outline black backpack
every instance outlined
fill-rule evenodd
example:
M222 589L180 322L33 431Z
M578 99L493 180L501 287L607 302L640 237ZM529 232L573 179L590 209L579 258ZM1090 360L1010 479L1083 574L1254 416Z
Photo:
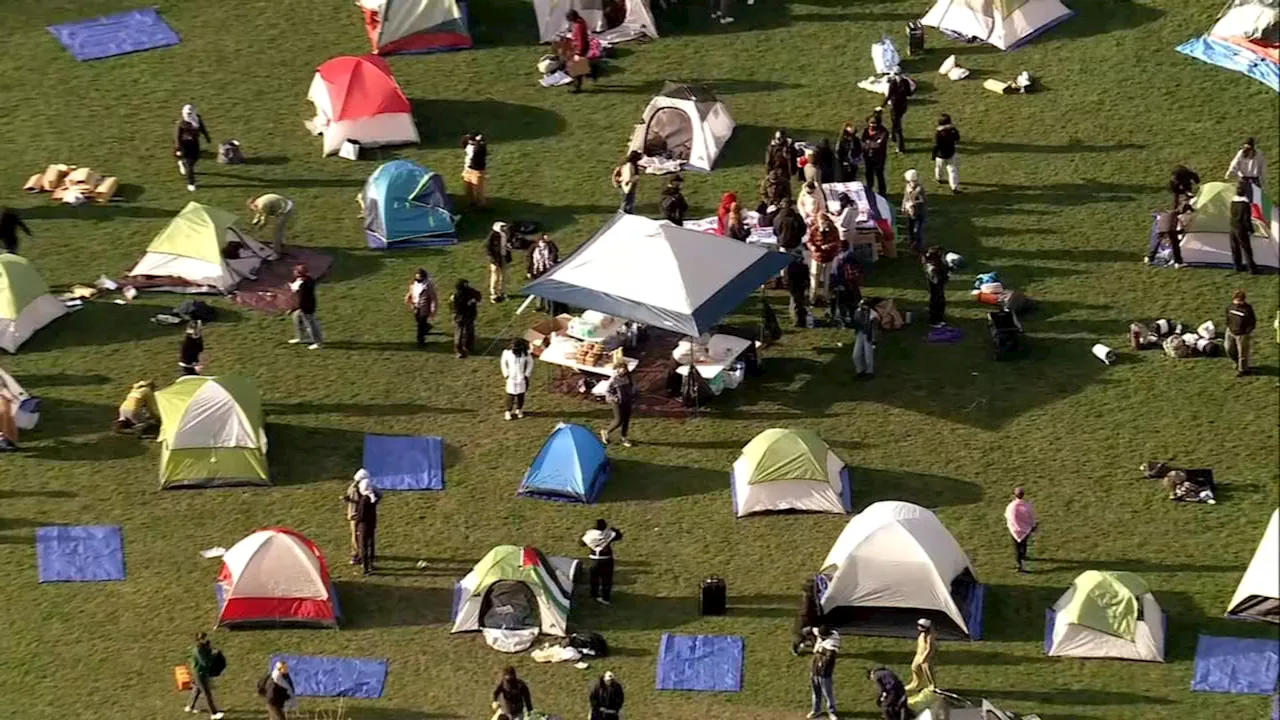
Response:
M209 670L210 677L218 677L225 671L227 663L224 654L219 650L213 650L210 657Z
M221 164L242 164L246 162L239 142L235 140L230 140L219 145L217 158L217 162Z

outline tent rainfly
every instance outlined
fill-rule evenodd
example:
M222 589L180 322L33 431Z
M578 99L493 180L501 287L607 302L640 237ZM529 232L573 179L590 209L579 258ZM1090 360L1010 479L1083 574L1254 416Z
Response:
M563 636L567 635L567 620L572 598L573 581L579 561L570 558L548 557L535 548L504 545L492 548L455 587L452 633L487 629L504 630L537 630L546 635Z
M571 256L523 289L523 293L696 337L706 333L721 318L731 312L790 261L786 254L725 238L691 230L639 216L619 213Z
M19 347L37 331L59 317L66 314L67 310L63 303L51 294L47 285L33 265L25 258L15 254L3 253L0 257L0 347L10 353L16 353Z
M306 124L313 134L323 135L323 154L327 156L338 152L346 141L358 142L363 148L419 143L419 135L413 118L411 104L395 80L387 61L380 57L367 55L359 57L345 56L332 59L319 66L310 86L307 97L315 106L316 116Z
M1280 92L1280 0L1231 0L1218 20L1206 35L1190 40L1177 47L1177 51L1208 63L1245 74L1266 85L1274 92Z
M1230 267L1232 263L1230 244L1231 205L1237 191L1237 184L1226 182L1207 182L1202 184L1191 203L1194 211L1186 225L1180 247L1183 261L1189 265L1221 266ZM1254 260L1259 267L1280 268L1280 212L1257 186L1251 186L1251 213L1253 222L1252 247Z
M1072 16L1073 12L1058 0L938 0L920 21L924 25L934 27L946 34L970 42L986 42L1002 50L1011 50Z
M256 531L233 545L223 556L223 564L215 588L219 601L218 627L235 628L239 627L302 626L336 627L339 619L339 608L325 560L319 549L311 540L291 529L275 527Z
M140 289L190 293L230 293L241 280L254 278L263 262L276 259L275 252L236 227L237 217L232 213L210 206L190 201L152 241L143 256L129 273L127 280L148 280L139 284ZM238 258L227 259L225 250L235 242Z
M159 439L162 444L160 474L161 488L243 485L270 485L266 458L267 444L260 396L251 379L235 376L184 376L155 394L161 421Z
M667 81L657 95L653 97L643 112L641 123L635 126L628 150L637 150L646 156L668 158L683 161L688 169L710 171L736 126L726 107L715 95L710 87L674 83Z
M455 216L442 176L411 161L400 159L380 165L368 178L361 195L367 243L370 248L383 249L407 247L440 246L456 244Z
M1235 618L1265 621L1280 624L1280 510L1273 512L1261 541L1228 607L1227 616Z
M736 517L742 517L753 513L788 510L845 514L852 511L850 476L846 466L817 434L809 430L769 429L759 434L744 447L731 472L731 487Z
M967 555L934 514L925 508L897 500L873 503L851 519L828 554L817 582L820 607L830 623L869 635L913 636L917 618L928 617L941 637L968 639L977 636L979 619L974 610L980 607L980 588Z
M644 37L659 38L648 0L625 0L626 14L621 23L614 27L607 27L604 5L594 0L534 0L533 4L537 22L540 42L547 43L554 41L561 33L567 31L566 13L570 10L576 10L591 29L596 28L595 34L602 42L617 43Z
M538 498L574 502L593 503L607 481L609 470L606 448L596 434L582 425L560 423L553 430L531 465L520 486L518 494Z
M421 54L470 48L473 42L468 29L467 6L462 0L358 0L357 4L363 13L366 30L374 55Z
M1129 572L1087 571L1077 577L1048 613L1045 646L1046 653L1051 656L1090 658L1110 658L1158 662L1164 662L1165 615L1146 583L1139 577Z

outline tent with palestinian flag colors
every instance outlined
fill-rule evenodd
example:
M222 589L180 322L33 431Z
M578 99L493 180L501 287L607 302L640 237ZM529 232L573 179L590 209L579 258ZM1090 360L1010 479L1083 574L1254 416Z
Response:
M452 633L485 630L517 631L529 630L549 635L565 636L573 588L573 578L579 561L570 558L548 557L536 548L507 545L493 547L455 586Z
M1232 266L1230 246L1230 219L1231 204L1237 193L1237 184L1232 182L1209 182L1201 185L1198 193L1192 201L1193 213L1185 225L1180 248L1183 261L1189 265L1212 266ZM1257 185L1250 185L1250 197L1252 224L1251 244L1254 261L1260 267L1280 270L1280 213Z

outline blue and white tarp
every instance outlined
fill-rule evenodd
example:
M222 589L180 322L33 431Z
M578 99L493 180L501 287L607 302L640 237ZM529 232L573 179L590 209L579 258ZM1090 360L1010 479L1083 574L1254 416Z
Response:
M741 692L744 657L744 639L740 636L694 635L681 635L666 633L661 640L657 665L657 689L723 692Z
M1280 65L1245 48L1208 35L1204 35L1186 42L1176 48L1178 52L1217 66L1245 74L1266 85L1274 92L1280 92Z
M374 486L381 490L444 490L444 440L438 437L394 436L367 434L364 439L363 466L370 474Z
M385 659L313 656L277 655L272 657L268 666L269 673L278 661L286 662L298 696L315 697L343 697L373 699L382 697L389 665Z
M1275 639L1227 637L1200 635L1197 644L1193 679L1191 685L1192 691L1243 694L1274 694L1277 689L1277 677L1280 672L1280 642Z
M100 17L50 26L46 29L69 51L80 61L94 60L176 45L181 41L178 34L160 17L156 8L142 8Z

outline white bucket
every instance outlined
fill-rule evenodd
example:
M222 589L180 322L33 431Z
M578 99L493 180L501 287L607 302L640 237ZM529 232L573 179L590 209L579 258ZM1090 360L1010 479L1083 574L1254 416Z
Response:
M1107 365L1113 364L1116 359L1116 354L1114 350L1105 345L1099 343L1092 346L1092 354Z

